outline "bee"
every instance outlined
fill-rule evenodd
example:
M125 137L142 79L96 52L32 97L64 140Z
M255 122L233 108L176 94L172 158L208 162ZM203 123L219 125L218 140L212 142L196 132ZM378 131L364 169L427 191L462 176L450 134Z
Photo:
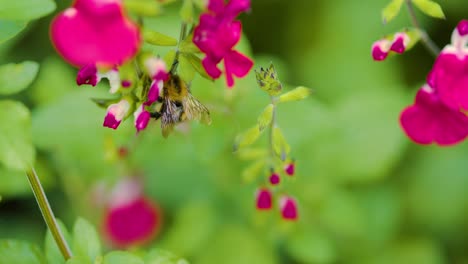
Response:
M207 124L211 124L210 111L192 95L188 86L178 75L171 74L169 79L164 83L162 97L162 105L156 117L161 119L162 136L167 137L173 130L175 125L185 121L196 120L202 123Z

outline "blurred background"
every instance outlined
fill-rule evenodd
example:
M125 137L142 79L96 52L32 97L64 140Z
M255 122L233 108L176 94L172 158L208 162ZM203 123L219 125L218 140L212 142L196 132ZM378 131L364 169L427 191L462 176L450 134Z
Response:
M0 63L34 60L40 63L40 72L32 86L15 97L28 105L32 111L34 143L38 152L36 166L57 216L69 227L79 215L100 226L102 216L95 193L100 184L111 184L126 176L140 175L144 178L145 192L161 208L163 220L160 232L150 244L169 250L193 263L210 264L220 263L231 264L248 263L263 264L286 263L468 263L468 147L466 143L448 148L418 146L409 141L400 129L398 119L402 108L412 103L415 92L423 84L434 59L420 44L408 52L379 63L371 61L370 48L375 40L409 26L410 21L405 7L395 21L383 26L379 13L389 0L359 1L253 0L251 13L242 15L245 36L238 48L255 59L255 69L274 63L286 88L303 85L314 89L314 95L304 101L279 106L278 121L291 147L297 166L296 176L285 183L287 192L298 198L300 216L298 222L283 222L277 209L266 212L256 212L254 190L266 182L267 173L259 173L256 179L247 180L241 176L251 162L241 160L231 152L235 135L251 126L270 99L256 85L253 72L229 92L224 86L224 80L211 83L196 77L193 86L193 94L211 109L213 122L209 127L196 124L165 139L160 134L159 122L155 122L136 139L132 121L128 120L116 131L101 127L106 110L98 108L89 98L102 97L108 92L105 83L96 88L75 85L76 70L62 61L51 46L48 29L52 15L32 23L18 36L0 46ZM42 244L45 227L24 174L0 168L0 238L22 239ZM453 29L461 18L467 18L468 3L464 0L439 1L446 15L446 20L431 19L417 12L420 22L441 48L448 43ZM146 26L174 37L179 35L178 7L174 6L159 17L145 21ZM115 147L130 147L128 161L115 158ZM57 1L59 11L70 5L70 1ZM152 48L157 53L164 54L168 49ZM266 139L258 142L258 146L266 145Z

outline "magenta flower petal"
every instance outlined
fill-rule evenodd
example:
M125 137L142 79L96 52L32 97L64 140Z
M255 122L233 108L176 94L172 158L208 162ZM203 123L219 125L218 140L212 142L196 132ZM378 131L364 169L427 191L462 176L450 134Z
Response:
M130 103L126 100L122 100L116 104L112 104L108 107L106 115L104 121L103 125L104 127L108 127L113 129L117 129L121 122L125 117L130 109Z
M372 46L371 52L372 56L375 61L381 61L385 60L388 55L390 48L391 43L387 40L378 40L380 41L376 41Z
M249 0L230 0L228 4L226 5L225 12L226 12L225 16L231 19L233 19L243 12L249 11L251 7L251 1Z
M90 64L95 64L111 66L118 65L131 58L138 50L140 43L140 35L137 26L127 19L123 14L121 1L117 0L77 0L74 5L58 15L52 22L51 27L51 39L57 51L62 55L65 60L74 65L80 67Z
M259 210L268 210L272 208L272 193L267 189L259 189L256 194L256 208Z
M440 145L451 145L463 141L468 135L468 117L461 112L449 108L442 103L435 92L427 86L419 90L416 96L415 104L406 108L402 113L400 119L401 126L407 135L415 142L421 144L430 144L434 142Z
M285 196L280 199L280 207L282 218L285 220L289 220L293 221L298 219L298 212L297 203L293 198L286 196Z
M77 85L85 85L90 84L88 85L96 86L99 81L98 71L96 65L94 64L88 64L80 69L78 72L76 80Z
M467 110L468 110L468 55L460 56L458 54L446 53L441 53L437 59L433 67L432 71L428 76L428 80L433 88L436 90L441 99L447 106L457 110L461 108Z
M127 204L117 207L111 207L105 216L104 223L104 230L109 240L118 247L127 247L135 245L139 245L148 242L156 235L160 228L161 222L161 217L158 207L148 199L141 197Z
M290 163L286 165L284 171L285 169L285 173L290 176L293 176L295 172L295 165L294 163Z
M150 121L151 115L149 112L144 109L144 105L141 105L138 109L134 114L135 120L135 126L138 132L145 129Z
M390 50L400 54L404 53L409 42L409 36L405 33L398 33L397 35L396 33L394 40L391 45Z
M208 0L207 8L211 11L216 14L220 14L224 11L225 5L224 0Z
M460 36L463 36L468 35L468 20L462 20L462 22L461 20L457 26L458 34L459 32Z
M278 185L280 182L280 177L277 173L273 173L269 178L269 180L272 185Z
M222 73L220 69L216 66L219 62L214 61L211 57L206 57L202 60L202 64L206 71L208 75L214 79L215 79L219 78Z
M150 87L148 94L147 100L145 104L146 105L150 105L157 101L159 97L163 87L163 81L153 81Z
M246 76L253 66L253 61L249 58L242 54L236 51L231 51L224 59L225 71L227 82L228 87L232 87L234 85L234 81L233 76L241 78Z

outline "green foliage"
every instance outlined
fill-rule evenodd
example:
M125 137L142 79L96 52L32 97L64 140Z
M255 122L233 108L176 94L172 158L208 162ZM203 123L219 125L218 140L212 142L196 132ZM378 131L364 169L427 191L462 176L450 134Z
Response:
M183 52L185 53L181 53L181 58L185 58L190 64L197 73L204 78L210 80L212 80L211 76L209 76L203 66L202 67L201 59L192 53L191 53Z
M144 264L143 260L140 258L130 253L122 251L116 251L108 253L104 258L103 263L104 264Z
M180 15L182 19L183 22L188 23L188 24L193 23L193 18L194 8L192 0L183 0L183 2L182 6L180 10Z
M391 0L391 1L382 11L382 20L384 24L385 24L391 21L392 20L398 15L405 0Z
M36 62L26 61L19 64L8 64L0 66L0 94L4 94L7 95L16 93L28 87L33 81L36 77L37 73L39 69L39 66Z
M89 263L94 263L96 258L101 255L101 247L100 240L98 234L95 229L90 223L80 217L75 223L73 231L73 251L76 256L80 256L87 259Z
M0 44L8 40L20 32L26 27L26 23L24 22L14 21L4 20L0 20Z
M262 131L268 126L269 126L272 121L274 109L275 106L273 104L269 104L264 110L260 115L257 120L258 127L260 131Z
M290 91L285 93L278 97L278 102L286 102L302 100L308 97L312 92L312 90L308 88L300 86Z
M35 157L35 151L32 144L31 133L31 119L29 110L21 103L19 102L8 100L2 100L0 104L0 162L7 168L18 170L26 170L33 164Z
M147 17L154 17L159 15L162 11L161 7L157 2L149 0L125 0L124 3L125 9L134 14L138 16Z
M445 19L445 15L440 5L437 3L433 1L429 0L412 0L412 2L415 5L425 14L432 17L441 19Z
M147 43L158 46L173 46L177 45L178 41L174 38L155 31L149 29L145 29L143 33L143 37Z
M45 264L47 263L44 258L41 252L37 246L30 244L26 242L10 240L0 240L0 263L5 263L5 264L9 263L14 264Z
M54 239L50 230L47 230L45 238L44 246L45 248L45 254L47 261L47 263L52 264L64 264L65 260L60 251ZM60 228L65 239L68 243L71 246L72 238L67 229L65 225L59 220L57 220L59 228Z
M273 128L272 139L272 144L274 151L279 158L283 161L285 161L291 149L284 136L280 128L279 127L275 127Z
M279 80L277 76L277 74L273 64L271 64L269 68L265 69L261 68L261 69L262 70L254 72L256 73L257 82L260 88L265 91L271 95L276 95L280 93L282 89L282 85Z
M260 126L256 125L255 125L236 137L235 142L233 148L234 152L241 148L248 146L252 144L258 139L261 134Z
M56 6L54 0L27 0L7 1L3 0L0 7L0 20L21 21L26 21L36 19L44 16L50 13L55 10Z

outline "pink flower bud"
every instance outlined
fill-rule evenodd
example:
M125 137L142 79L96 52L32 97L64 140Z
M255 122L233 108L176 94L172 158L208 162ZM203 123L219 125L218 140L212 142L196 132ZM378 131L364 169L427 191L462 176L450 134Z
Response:
M144 105L141 105L134 114L135 120L135 126L138 132L146 128L148 124L151 117L150 113L144 109Z
M268 210L272 208L272 194L269 189L263 188L261 189L259 189L256 194L256 206L257 210Z
M98 72L97 68L95 64L87 64L79 70L77 76L76 81L77 85L89 85L96 86L99 81L100 81L100 77L98 76Z
M457 29L460 36L463 36L468 35L468 20L462 20L462 22L461 20L457 26Z
M391 50L397 53L402 54L406 49L410 41L408 34L402 32L394 35L394 38L392 43L390 49Z
M103 126L108 127L113 129L117 129L121 122L126 116L128 113L130 109L130 104L127 100L123 99L118 103L114 104L113 104L108 107Z
M391 44L390 41L389 41L385 39L381 39L383 40L376 41L372 46L372 56L375 61L381 61L385 60L388 55L390 48Z
M145 66L149 75L153 80L157 81L161 80L164 81L168 79L168 74L164 60L163 60L159 58L151 57L145 61Z
M280 183L280 176L276 173L272 173L270 177L269 176L269 180L272 185L276 185Z
M163 80L154 80L151 84L148 94L147 100L145 103L145 105L150 105L157 101L160 96L162 91L163 91L163 87L164 83Z
M296 201L292 198L287 196L283 196L280 200L280 207L282 218L286 220L297 220L298 216L298 210Z
M121 86L124 88L128 88L131 87L132 83L130 80L124 80L121 82Z
M290 176L293 176L295 172L295 164L296 163L292 162L288 164L287 164L284 169L285 173Z

